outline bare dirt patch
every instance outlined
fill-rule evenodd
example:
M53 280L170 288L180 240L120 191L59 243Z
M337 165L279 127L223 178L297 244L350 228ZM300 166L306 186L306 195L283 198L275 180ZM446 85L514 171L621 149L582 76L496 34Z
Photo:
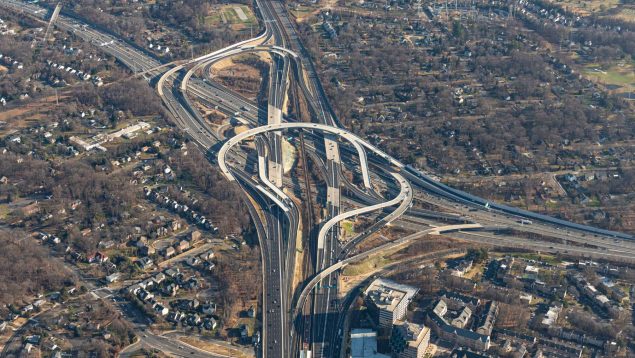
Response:
M266 57L250 55L247 57L239 57L221 61L213 66L211 70L211 76L220 83L236 91L247 98L256 99L261 88L263 72L258 63L269 61Z
M7 131L27 127L29 122L42 120L46 118L44 111L45 112L53 108L56 104L55 96L47 96L34 101L26 102L25 104L15 108L11 108L0 112L0 121L5 123L3 130ZM67 97L60 96L59 100L61 101Z

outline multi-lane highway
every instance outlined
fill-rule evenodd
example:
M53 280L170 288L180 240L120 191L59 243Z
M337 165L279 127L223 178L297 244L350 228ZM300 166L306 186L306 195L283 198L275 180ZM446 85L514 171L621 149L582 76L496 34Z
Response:
M318 75L280 1L255 1L264 29L258 36L194 59L172 64L164 64L135 46L67 14L60 15L54 25L99 47L136 73L141 73L148 79L157 78L157 90L176 125L183 130L204 150L209 152L228 180L236 182L242 189L260 241L263 266L263 344L257 351L264 357L296 357L301 349L311 349L316 357L325 356L338 357L341 351L341 328L347 305L333 305L338 294L337 275L342 267L372 254L394 249L426 235L443 233L470 241L514 247L544 247L546 251L632 261L635 244L632 236L586 226L493 203L446 186L414 168L408 167L358 136L342 128L326 97ZM324 197L315 201L325 205L320 221L303 223L296 202L288 190L295 185L310 185L292 180L283 170L282 132L295 136L301 131L304 135L302 145L319 166L325 184ZM267 51L272 59L269 75L268 102L263 108L233 91L215 82L211 75L211 67L217 62L240 54ZM194 105L195 101L211 106L230 116L240 111L240 121L250 129L230 138L211 127ZM401 225L419 232L364 252L359 252L358 245L387 224L396 221ZM312 225L303 231L309 235L313 268L309 274L300 271L300 287L293 287L297 236L303 224ZM343 220L367 214L379 215L376 223L345 243L339 236L339 223ZM284 115L288 91L292 86L305 98L310 112L311 122L301 122ZM0 7L46 20L49 12L36 5L14 0L4 0ZM502 228L541 235L551 241L529 240L507 235L493 234ZM146 341L169 352L179 351L160 337L148 337ZM357 188L342 175L346 169L361 174L363 185ZM411 208L414 203L426 203L443 210L435 212ZM253 138L255 145L240 145ZM353 196L342 195L342 187ZM312 189L305 187L302 192L310 194ZM376 190L385 185L383 195ZM343 212L343 204L353 207Z

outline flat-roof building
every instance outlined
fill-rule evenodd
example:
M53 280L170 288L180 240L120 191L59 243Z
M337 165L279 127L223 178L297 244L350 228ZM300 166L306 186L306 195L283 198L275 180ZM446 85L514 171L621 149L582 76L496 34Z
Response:
M404 322L395 323L391 337L391 348L394 356L401 358L423 358L429 345L430 337L430 329L423 325L404 321Z
M389 356L377 352L377 333L370 329L353 329L351 332L351 358L389 358Z
M367 305L374 317L382 328L391 328L396 321L405 318L408 305L414 296L418 291L418 289L407 285L397 283L393 281L381 278L378 278L372 282L370 286L366 289L365 293Z

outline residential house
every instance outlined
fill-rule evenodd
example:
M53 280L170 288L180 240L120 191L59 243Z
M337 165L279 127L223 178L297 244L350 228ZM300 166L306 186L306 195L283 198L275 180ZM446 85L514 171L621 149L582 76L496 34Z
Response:
M153 277L153 281L157 284L159 284L165 280L166 279L166 275L163 273L158 273Z
M163 250L163 256L166 260L167 259L171 257L174 256L175 252L175 249L172 247L168 247Z
M480 334L488 336L492 334L493 327L497 316L499 311L499 306L498 302L492 301L488 303L486 310L481 319L477 328L476 332Z
M466 306L470 307L473 311L480 303L480 299L452 291L448 291L443 293L442 297L450 310L459 310Z
M153 266L153 262L150 258L146 257L144 257L135 261L135 262L141 269L145 270L150 268Z
M25 315L33 311L34 310L34 306L32 304L28 304L28 305L22 307L21 310L20 310L23 315Z
M154 294L151 293L144 289L142 289L138 292L137 296L143 301L147 301L146 302L151 300L154 298Z
M46 302L44 299L39 299L32 303L34 308L38 309L42 307Z
M114 246L115 245L114 241L110 240L106 241L100 241L98 246L99 246L100 249L108 249Z
M471 260L462 260L456 267L451 270L451 273L453 276L462 277L471 269L473 265L473 261Z
M197 257L189 257L186 261L186 263L190 266L194 267L198 266L203 262Z
M180 272L179 268L169 268L164 271L165 275L166 275L172 278L175 278Z
M153 255L156 253L156 249L152 246L143 246L139 248L139 255L142 256L148 256Z
M452 326L454 326L460 328L464 328L467 324L472 315L472 310L468 307L464 307L463 309L458 316L451 321Z
M148 245L148 241L147 238L148 237L142 236L135 242L135 246L138 248L141 248L146 246Z
M241 325L240 330L240 334L242 339L244 339L248 337L249 335L249 330L247 325Z
M545 315L541 323L545 326L551 327L555 324L557 320L562 309L562 307L560 306L555 306L555 305L550 307L548 311Z
M426 319L426 324L434 331L436 335L443 339L450 341L458 345L481 351L486 351L490 345L490 336L452 325L444 317L445 313L447 313L447 299L440 299L432 310L428 312Z
M167 315L166 319L170 322L177 323L181 321L185 318L185 314L179 311L173 311Z
M208 315L214 314L216 311L216 304L212 303L206 303L201 305L200 304L200 309L201 313Z
M186 319L185 318L186 323L190 326L195 326L200 324L201 322L201 317L197 314L190 314L192 315L188 315Z
M169 246L163 250L163 257L166 259L168 259L173 256L176 252L173 247Z
M181 240L178 244L176 248L178 251L183 252L189 249L190 247L191 246L189 241L185 240Z
M119 280L120 276L120 273L113 273L113 274L106 276L106 282L110 284L115 282Z
M215 265L213 262L212 262L207 261L203 262L203 268L208 271L212 271L214 269Z
M204 328L208 330L214 330L217 326L217 321L212 317L208 318L206 318L203 323Z
M202 236L200 231L196 230L194 230L190 235L190 240L192 243L196 243L196 242L200 241L201 237Z
M214 254L213 250L210 250L200 255L199 256L200 259L204 261L206 261L210 260L214 258Z
M156 312L162 316L166 316L169 312L169 309L161 304L155 304L154 309Z
M90 264L91 263L103 263L107 261L108 260L108 256L103 253L99 251L97 251L94 255L88 258Z
M163 287L162 292L165 295L173 297L175 296L179 289L178 285L174 284L175 283L170 283L170 284Z

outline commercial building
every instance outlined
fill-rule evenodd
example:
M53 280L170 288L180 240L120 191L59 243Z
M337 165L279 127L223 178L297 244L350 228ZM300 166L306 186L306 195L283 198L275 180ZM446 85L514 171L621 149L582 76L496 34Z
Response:
M393 281L381 278L379 278L372 282L365 292L367 305L371 314L378 323L381 328L392 328L392 326L397 320L401 320L405 317L408 305L418 291L416 288L406 285L397 283Z
M370 329L353 329L351 332L351 354L350 358L389 358L389 356L377 352L377 333Z
M430 342L430 329L422 325L405 321L401 321L394 325L391 337L391 349L395 357L402 358L423 358Z

